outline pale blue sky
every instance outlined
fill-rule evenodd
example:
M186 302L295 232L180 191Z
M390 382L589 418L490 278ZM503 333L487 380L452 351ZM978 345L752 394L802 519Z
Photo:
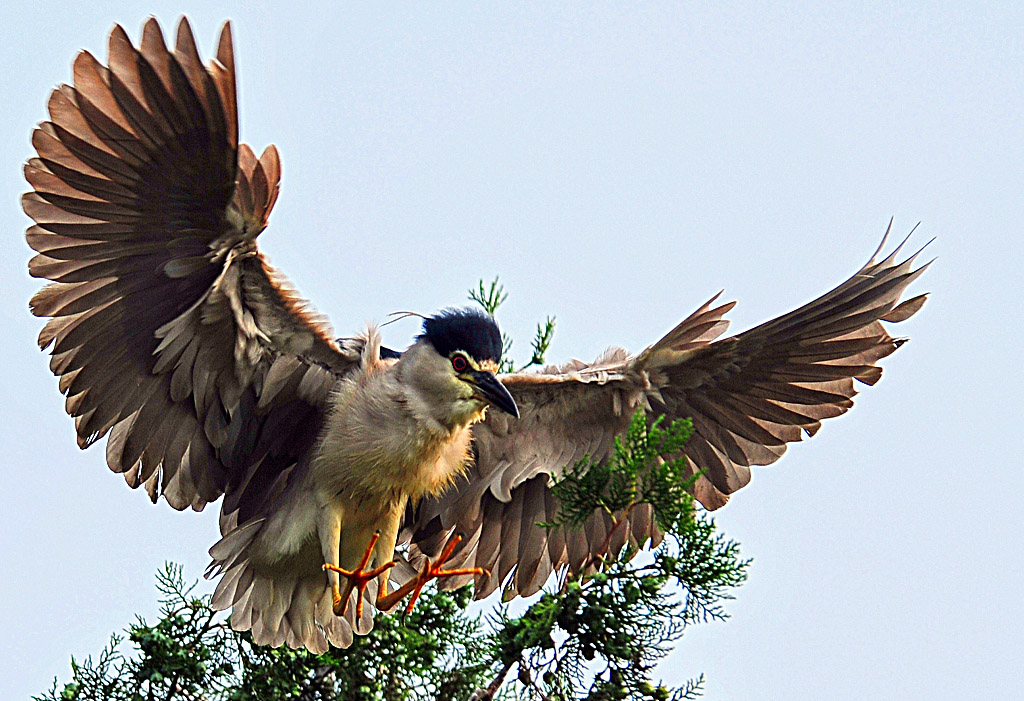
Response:
M844 279L866 260L893 215L898 234L923 221L914 242L939 237L928 252L940 259L913 290L934 292L921 314L897 329L914 340L885 362L886 376L853 409L755 477L716 518L754 563L725 623L692 628L661 670L668 682L706 673L708 699L1011 699L1020 697L1024 563L1020 443L1022 224L1024 220L1024 12L1019 4L932 3L908 10L868 3L796 5L572 4L494 6L378 3L66 2L13 0L0 8L0 200L3 388L0 620L0 697L24 698L69 675L69 657L94 653L137 612L155 612L154 572L168 559L198 578L217 535L215 507L199 515L152 505L105 468L102 447L82 453L35 337L42 324L26 311L37 282L27 277L21 170L51 87L70 78L71 58L83 46L104 57L106 33L118 21L136 38L149 13L168 27L187 12L207 57L223 19L235 21L242 138L257 148L276 142L285 165L282 194L261 246L344 335L397 309L432 310L461 302L478 277L500 274L511 295L499 318L523 355L534 324L547 313L559 318L551 359L592 358L611 343L639 351L721 288L740 304L731 314L736 332L795 307ZM386 327L388 344L402 348L417 329L411 320Z

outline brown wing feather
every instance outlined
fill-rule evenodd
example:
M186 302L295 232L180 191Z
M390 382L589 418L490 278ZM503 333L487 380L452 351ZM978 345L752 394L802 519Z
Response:
M847 281L821 297L796 310L729 339L698 349L677 360L672 347L660 341L638 357L636 367L647 372L661 397L652 403L652 412L694 419L696 432L686 448L691 460L705 472L701 480L708 508L717 508L735 491L750 481L750 466L771 464L784 454L787 444L817 432L821 420L847 412L857 391L853 380L874 385L882 371L875 363L895 351L904 342L889 335L879 320L903 321L923 306L924 294L900 304L901 294L929 265L913 269L914 256L897 262L898 249L880 262L874 257Z
M221 31L216 60L203 66L187 21L179 23L173 49L167 48L156 20L147 21L138 50L119 26L111 32L107 67L85 51L74 61L74 82L54 90L49 102L50 117L32 136L37 155L24 168L33 191L23 197L24 210L35 220L26 237L37 254L29 264L31 275L53 281L30 301L34 314L50 317L38 340L52 351L51 368L58 376L83 449L107 434L107 464L134 488L143 485L154 500L161 492L174 508L200 508L226 491L225 520L251 517L278 481L313 442L329 388L352 360L330 339L329 330L265 262L254 245L278 196L281 170L277 151L271 146L258 159L247 145L238 146L233 47L229 25Z
M453 531L467 537L455 560L461 566L481 566L493 573L476 579L478 599L504 585L506 596L535 593L553 572L567 568L578 572L604 541L611 523L608 515L596 512L580 531L543 530L535 523L555 520L559 508L548 485L567 466L586 455L598 460L608 458L616 435L622 434L634 410L643 405L651 415L693 418L695 433L685 449L694 469L704 471L694 487L695 496L708 510L722 506L730 494L750 482L750 466L771 464L784 454L787 444L819 430L821 420L844 413L851 407L855 380L872 385L881 375L876 362L896 350L903 342L890 336L879 321L902 322L922 307L925 295L900 303L900 295L928 266L912 269L914 256L897 263L898 250L883 260L872 259L848 281L805 306L734 337L716 341L729 325L723 316L735 303L714 306L716 295L655 344L632 359L619 350L589 365L576 361L560 368L502 377L522 412L519 422L495 412L474 429L475 459L466 481L438 499L423 502L406 527L413 559L435 555ZM628 527L613 534L611 546L661 541L649 506L631 511ZM457 587L466 580L454 578L444 585Z

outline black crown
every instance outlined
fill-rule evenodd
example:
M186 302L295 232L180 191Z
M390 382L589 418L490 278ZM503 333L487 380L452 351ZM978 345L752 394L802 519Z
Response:
M490 360L496 362L500 360L502 345L501 333L493 317L480 310L469 308L446 309L424 320L422 338L425 337L440 354L447 357L456 350L462 350L478 361Z

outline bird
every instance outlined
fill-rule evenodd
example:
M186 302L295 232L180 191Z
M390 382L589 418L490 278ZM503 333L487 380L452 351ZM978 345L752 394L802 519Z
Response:
M432 578L449 588L473 583L477 599L501 589L506 597L536 594L554 574L585 571L598 547L655 547L662 537L649 506L634 507L613 530L611 516L598 510L580 529L538 527L556 520L559 506L551 485L580 458L607 459L635 412L692 419L694 431L684 451L694 476L693 495L708 511L719 508L751 480L751 467L777 462L791 443L816 434L823 420L849 411L858 384L873 385L882 376L878 362L905 343L885 329L916 314L928 296L902 297L930 263L914 267L917 254L883 253L893 222L871 259L837 287L801 307L736 335L724 336L733 305L714 296L657 341L635 355L614 347L590 363L576 360L527 372L500 373L502 337L494 317L477 309L450 307L422 318L422 330L402 352L384 347L378 325L341 339L268 262L257 244L280 192L281 161L274 145L260 154L239 141L234 50L230 23L224 23L213 59L203 63L187 19L178 22L172 47L151 17L136 47L120 25L110 32L106 64L84 50L74 60L72 81L52 91L47 119L34 130L22 206L29 218L30 274L49 281L30 301L31 313L47 319L39 336L83 450L106 438L106 464L129 484L181 511L221 501L220 538L210 550L214 609L231 610L230 624L262 644L322 651L346 645Z

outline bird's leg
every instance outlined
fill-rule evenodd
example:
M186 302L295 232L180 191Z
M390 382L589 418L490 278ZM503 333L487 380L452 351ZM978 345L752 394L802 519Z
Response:
M381 534L379 530L374 533L361 560L354 569L348 570L329 563L323 565L324 570L330 572L336 572L345 577L347 581L343 592L338 584L334 585L333 609L335 614L339 616L344 616L350 595L354 588L357 592L357 598L356 619L362 617L365 590L369 582L397 564L392 560L376 568L369 570L364 569L369 562Z
M322 519L318 526L318 533L322 550L322 554L325 564L323 569L326 571L332 591L334 608L338 609L341 600L340 579L338 572L340 564L340 557L341 513L335 510L324 508L320 511Z
M376 602L376 607L383 612L392 608L402 599L412 591L412 595L405 609L406 614L411 612L424 585L432 579L452 576L490 574L488 570L480 567L449 569L441 568L452 556L459 543L464 539L460 533L451 539L437 559L432 562L428 560L424 563L424 567L420 573L390 594L379 593Z

